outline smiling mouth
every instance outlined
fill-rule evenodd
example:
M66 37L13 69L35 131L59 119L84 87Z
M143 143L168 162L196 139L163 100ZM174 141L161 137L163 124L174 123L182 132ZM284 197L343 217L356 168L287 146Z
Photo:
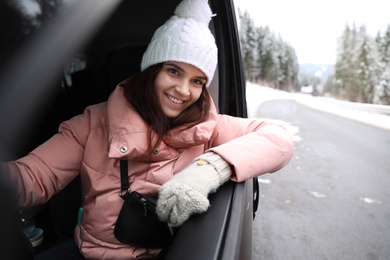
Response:
M181 104L185 101L181 100L180 100L168 94L165 95L169 98L168 99L177 104Z

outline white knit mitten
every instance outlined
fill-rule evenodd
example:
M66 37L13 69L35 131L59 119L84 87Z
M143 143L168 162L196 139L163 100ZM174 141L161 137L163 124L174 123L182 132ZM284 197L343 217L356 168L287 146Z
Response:
M177 227L183 224L192 214L205 212L209 206L209 201L207 197L209 193L214 192L224 183L230 179L231 175L231 169L229 164L217 154L212 152L208 152L196 158L191 165L190 165L167 182L160 188L156 211L160 219L173 227Z

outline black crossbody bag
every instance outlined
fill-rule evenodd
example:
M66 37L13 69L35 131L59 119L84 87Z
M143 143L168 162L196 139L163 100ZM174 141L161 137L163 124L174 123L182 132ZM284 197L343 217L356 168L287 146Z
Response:
M124 201L116 222L114 230L114 235L120 242L143 248L161 248L167 245L172 241L174 234L174 230L169 227L167 223L160 221L156 213L156 209L157 197L146 196L134 191L130 192L128 177L128 162L124 160L120 160L121 182L121 189L120 196Z

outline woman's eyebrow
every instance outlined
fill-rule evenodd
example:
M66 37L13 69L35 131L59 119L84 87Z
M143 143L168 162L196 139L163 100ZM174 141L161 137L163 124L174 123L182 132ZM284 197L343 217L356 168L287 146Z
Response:
M203 76L197 76L196 78L200 80L202 80L207 81L207 77Z
M165 63L165 65L174 67L176 69L181 72L184 72L184 69L178 65L173 63ZM200 80L204 80L207 81L207 77L203 76L196 76L196 78Z
M177 65L172 63L165 63L165 65L171 66L178 70L182 72L184 71L184 69Z

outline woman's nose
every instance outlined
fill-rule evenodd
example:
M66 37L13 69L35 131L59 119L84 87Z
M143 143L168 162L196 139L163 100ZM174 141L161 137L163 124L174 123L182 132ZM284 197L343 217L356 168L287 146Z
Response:
M188 83L183 81L184 82L181 82L175 86L175 90L181 94L184 95L189 95L190 93L189 89L189 85Z

